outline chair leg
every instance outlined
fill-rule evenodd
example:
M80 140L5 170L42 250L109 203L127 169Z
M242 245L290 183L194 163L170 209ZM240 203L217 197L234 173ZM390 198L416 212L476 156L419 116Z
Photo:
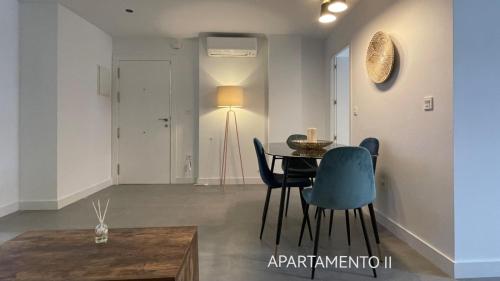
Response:
M303 236L304 231L306 223L307 223L309 233L311 241L313 239L312 236L312 232L309 217L308 213L309 211L309 205L307 204L306 203L302 196L302 192L300 192L301 206L302 204L303 214L303 218L300 235L299 238L298 246L300 247Z
M286 202L285 217L287 217L288 210L290 197L291 187L288 187L287 196Z
M311 279L314 279L315 273L315 267L317 259L318 247L320 234L321 218L323 216L319 215L317 217L317 223L315 236L314 247L313 257L312 270ZM322 209L320 207L320 214Z
M262 240L263 233L265 225L267 215L269 204L272 188L270 187L268 187L266 198L266 199L262 216L262 222L260 234L260 240Z
M380 242L378 230L375 214L373 205L371 202L368 206L369 208L370 216L373 230L374 230L375 239L377 244L380 244Z
M368 251L368 255L370 259L373 256L372 253L370 244L364 220L361 208L359 208L357 209L360 216L361 226L362 224L363 233L365 241L366 246ZM373 275L376 279L377 276L376 269L372 267Z
M357 217L356 209L352 210L354 211L354 215L356 219Z
M306 215L308 208L309 210L309 205L305 206L303 206L303 218L301 226L301 229L299 237L298 245L300 248L302 240L305 228L306 222Z
M310 240L313 241L313 238L312 229L308 213L309 213L309 205L307 204L305 204L305 200L304 202L305 206L307 206L305 214L305 217L308 228L309 236L310 236Z
M329 231L329 236L330 238L332 233L333 219L334 215L334 211L335 210L331 209L330 216Z
M316 219L318 214L321 213L324 215L322 216L326 216L326 213L324 209L321 211L319 211L318 207L316 207L315 216L314 218Z
M350 247L351 243L350 226L350 218L349 210L345 210L345 216L346 224L347 236L348 244ZM354 210L354 213L356 213L356 210Z

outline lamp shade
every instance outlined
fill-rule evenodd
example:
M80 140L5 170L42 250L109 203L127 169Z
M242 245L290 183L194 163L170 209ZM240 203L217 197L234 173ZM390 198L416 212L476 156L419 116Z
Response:
M220 107L242 107L243 105L243 88L239 86L219 86L217 89L217 106Z

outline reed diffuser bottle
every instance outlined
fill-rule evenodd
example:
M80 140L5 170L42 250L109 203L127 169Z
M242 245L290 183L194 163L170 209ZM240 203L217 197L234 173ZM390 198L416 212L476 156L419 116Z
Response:
M105 213L101 213L101 207L100 200L97 200L97 207L98 205L97 209L93 200L92 204L99 222L99 223L95 228L95 243L99 244L104 243L106 243L108 239L108 228L107 224L104 223L104 221L107 211L109 204L109 200L108 198L104 212Z

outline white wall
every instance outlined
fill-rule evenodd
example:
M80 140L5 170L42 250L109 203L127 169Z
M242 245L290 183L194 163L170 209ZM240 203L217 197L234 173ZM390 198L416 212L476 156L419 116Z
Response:
M18 141L19 111L19 66L18 45L19 37L18 12L19 6L17 0L5 0L0 2L0 34L3 34L0 38L0 79L1 90L0 99L0 156L0 194L0 217L17 210L18 206L19 172L19 157L18 153L19 149Z
M198 73L198 39L189 39L181 40L181 49L173 49L172 44L176 42L172 39L114 38L113 47L114 51L115 66L120 59L172 59L172 97L174 105L172 115L172 124L174 128L175 138L172 144L174 148L175 154L172 161L175 166L175 173L172 177L173 182L182 183L192 183L195 171L191 171L191 175L186 169L186 159L189 155L194 159L194 149L197 144L195 130L195 123L198 118L196 105Z
M306 133L307 128L314 127L318 129L318 138L328 138L328 112L323 110L316 110L320 108L324 108L323 99L326 90L324 80L324 39L310 38L297 35L269 35L269 138L269 142L283 142L290 134Z
M73 197L81 197L81 193L91 193L98 189L111 185L111 98L97 95L97 65L101 65L111 69L112 57L112 41L111 37L98 28L64 7L59 5L58 12L58 43L57 48L58 62L57 137L57 166L58 200L73 201Z
M267 138L267 65L268 58L267 40L259 37L258 44L258 54L256 58L220 58L208 57L206 47L206 36L201 36L199 46L199 93L198 178L198 182L203 183L218 184L224 134L225 118L227 109L217 108L216 99L216 87L223 85L241 85L244 89L244 107L240 109L235 109L237 114L244 170L247 183L254 182L260 182L257 163L252 140L254 136L265 142ZM234 132L234 123L231 123L231 130L228 148L228 169L226 179L226 183L242 183L236 141L236 136Z
M268 112L269 116L269 142L281 142L287 139L289 135L301 132L303 128L302 81L302 64L301 37L296 35L272 35L268 37L269 43L269 95L268 100L269 104L269 108Z
M498 201L500 197L500 148L498 144L500 133L498 122L500 118L500 93L498 64L500 64L500 36L498 11L500 10L500 2L483 0L474 2L462 0L454 0L454 7L454 162L455 248L456 267L455 271L456 277L481 277L500 276L500 230Z
M316 110L324 107L323 98L329 89L325 85L324 67L329 64L324 60L325 44L325 40L316 38L302 37L301 40L301 77L302 81L301 85L302 115L302 128L301 132L305 134L307 129L311 127L317 128L318 138L325 139L329 138L329 122L328 120L329 116L328 111Z
M382 142L377 170L377 197L376 206L379 221L421 253L448 273L453 274L454 242L453 203L453 113L452 80L453 20L451 0L378 0L374 1L360 1L331 33L328 41L325 62L329 62L332 56L350 44L351 56L351 76L352 105L359 107L359 116L352 118L352 143L359 143L364 137L375 136ZM390 81L383 85L378 86L372 83L366 74L365 59L367 47L371 38L378 31L385 31L391 35L399 52L400 63ZM423 97L434 96L435 110L430 112L423 111ZM329 105L326 96L323 104Z
M54 207L57 199L57 17L58 10L56 3L36 3L22 1L20 5L20 198L21 208L30 208L36 205L46 208Z
M111 38L91 24L55 2L41 3L22 1L20 8L20 205L21 209L57 209L69 204L111 184L110 160L111 156L110 140L111 112L110 99L97 95L97 63L111 67L112 53Z

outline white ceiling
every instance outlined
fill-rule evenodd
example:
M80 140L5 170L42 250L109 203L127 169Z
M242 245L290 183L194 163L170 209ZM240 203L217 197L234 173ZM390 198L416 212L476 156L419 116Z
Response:
M58 0L62 4L110 34L115 37L175 37L180 38L195 37L202 32L241 33L286 34L299 34L320 37L326 36L335 24L324 25L317 22L321 0ZM128 8L135 10L134 14L129 14L124 11ZM349 0L351 7L359 0Z

